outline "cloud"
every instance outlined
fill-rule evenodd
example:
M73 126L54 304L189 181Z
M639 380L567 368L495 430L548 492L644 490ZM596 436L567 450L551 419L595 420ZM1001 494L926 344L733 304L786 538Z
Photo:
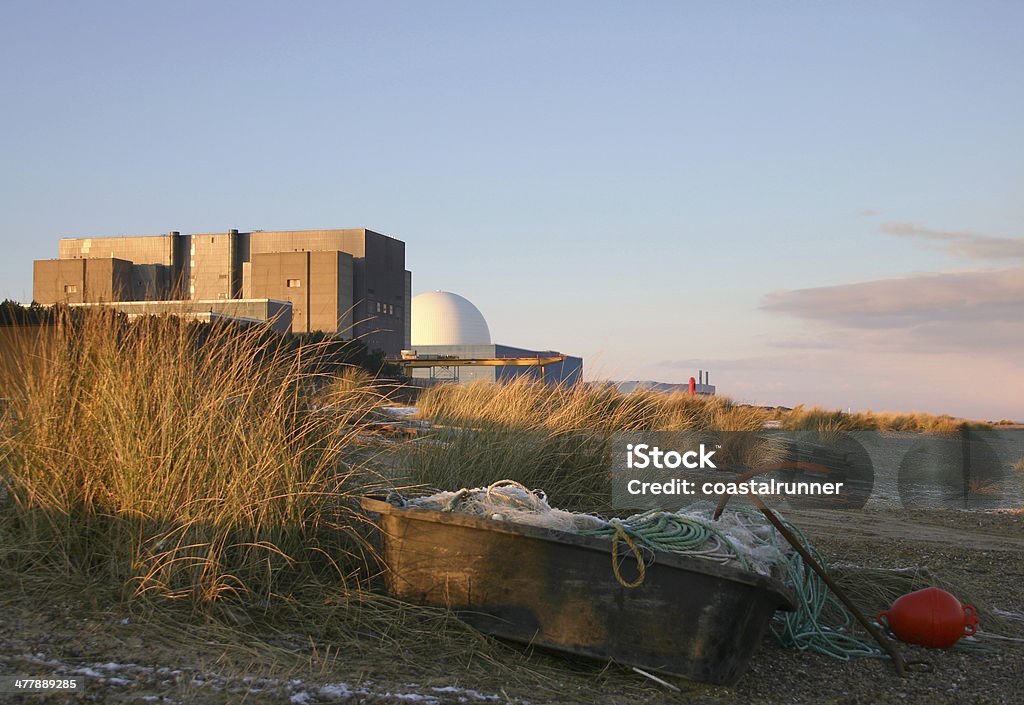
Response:
M794 338L769 341L767 343L770 347L790 350L830 350L839 347L837 342L818 339L799 339Z
M872 209L868 208L864 208L857 211L857 215L864 217L869 217L879 215L879 211Z
M777 369L786 358L780 355L760 355L743 357L721 358L712 356L699 358L666 359L655 362L653 366L660 370L695 370L699 369L721 371L744 371Z
M1009 260L1024 259L1024 238L1002 238L966 231L946 231L922 227L916 224L894 222L881 224L881 231L891 235L944 244L947 251L954 256L967 259Z
M764 297L761 308L770 312L798 317L817 325L817 338L838 341L849 348L929 353L964 352L1003 354L1024 349L1024 266L1003 269L960 271L922 274L850 284L769 293Z
M1007 316L1007 320L1020 320L1024 304L1024 265L1005 269L960 271L922 274L850 284L795 290L782 290L769 293L764 298L761 308L767 311L794 315L802 318L825 321L851 327L874 327L896 325L946 318L962 318L981 315L987 318Z

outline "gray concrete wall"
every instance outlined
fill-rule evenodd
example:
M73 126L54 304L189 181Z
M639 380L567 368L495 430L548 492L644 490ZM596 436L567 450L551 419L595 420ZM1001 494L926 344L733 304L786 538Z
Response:
M131 298L133 283L134 268L131 262L123 259L109 258L111 259L94 259L84 260L86 281L85 300L105 302L121 301Z
M157 264L170 267L174 261L174 236L168 235L121 237L83 238L65 238L60 240L58 247L60 259L105 259L114 258L127 260L137 264Z
M253 298L266 298L290 302L292 310L292 333L309 333L310 275L309 252L292 251L254 254L251 269Z
M411 345L411 311L412 289L412 271L406 270L404 274L405 278L403 304L403 326L404 332L402 349L408 349Z
M233 298L233 275L234 235L230 233L191 234L189 265L190 275L189 298L193 300L224 299Z
M83 302L85 293L85 260L68 260L60 259L58 260L35 260L34 265L33 288L33 299L36 303L49 305L62 302L74 303Z
M410 306L406 298L405 242L365 229L339 229L334 230L278 231L254 232L250 234L249 249L251 260L259 254L295 251L325 252L336 251L347 253L353 257L352 284L352 324L346 326L372 350L382 350L389 354L397 354L406 344L411 328Z
M132 263L122 259L97 259L37 260L34 264L33 300L40 304L79 303L86 301L107 302L125 300L131 298L133 270Z
M342 337L351 338L353 334L352 327L352 290L353 258L349 253L335 251L309 252L309 281L308 302L310 330L337 333Z

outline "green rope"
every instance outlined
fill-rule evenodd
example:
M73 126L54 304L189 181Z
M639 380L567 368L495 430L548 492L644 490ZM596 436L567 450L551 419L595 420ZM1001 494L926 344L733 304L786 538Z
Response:
M881 649L871 640L851 634L853 618L846 606L829 590L823 579L806 565L799 553L782 546L779 533L772 527L770 544L777 549L783 558L781 566L786 583L796 594L797 608L794 612L776 612L772 626L772 633L783 646L817 653L844 661L854 657L884 657ZM799 528L780 517L781 521L803 545L818 564L828 571L827 563ZM762 515L756 509L739 507L731 511L737 515L745 515L759 522L763 521ZM824 624L825 612L838 616L835 624Z
M794 591L798 608L792 612L777 612L772 623L772 633L782 645L804 651L810 651L841 660L857 656L879 657L883 655L875 643L851 633L852 616L847 609L831 592L820 577L807 567L799 554L783 546L777 531L772 527L766 544L776 548L782 558L780 567L785 583ZM603 527L581 531L583 535L605 537L613 540L620 530L640 544L654 550L703 557L723 562L735 560L746 570L752 569L746 555L711 521L676 513L652 510ZM738 508L729 510L737 518L746 516L748 526L763 525L763 517L753 509ZM810 544L803 533L793 525L783 520L820 564L826 566L825 560ZM838 624L825 624L825 612L838 615Z
M654 510L632 516L620 522L624 532L652 550L707 557L723 563L735 558L745 569L750 569L746 556L735 545L732 540L711 522L688 516L674 513ZM580 531L582 535L612 538L617 534L616 527L610 524L603 527Z

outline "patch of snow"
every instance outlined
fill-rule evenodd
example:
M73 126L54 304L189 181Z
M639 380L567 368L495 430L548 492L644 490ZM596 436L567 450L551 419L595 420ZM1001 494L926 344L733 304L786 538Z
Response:
M107 663L94 666L98 669L108 671L119 671L125 668L130 668L136 666L133 664L129 664L125 665L119 664L112 662Z
M34 655L26 655L22 656L23 659L32 663L48 666L55 669L59 667L64 669L67 665L57 659L46 659L44 654L39 653Z
M1009 619L1014 620L1020 621L1024 621L1024 615L1014 612L997 608L993 608L993 612L999 616Z
M299 692L294 694L289 698L289 702L295 705L307 705L310 701L311 697L308 692L304 691Z
M362 690L354 690L346 683L338 682L340 683L326 684L319 688L319 693L321 696L335 698L347 698L359 694L367 694Z
M398 700L414 702L435 703L439 703L438 699L432 696L413 693L394 693L388 692L384 694L384 698L393 698Z
M432 687L431 690L438 693L442 693L458 695L463 695L481 701L499 701L503 700L500 696L481 693L472 689L466 689L453 686L445 686L443 687Z

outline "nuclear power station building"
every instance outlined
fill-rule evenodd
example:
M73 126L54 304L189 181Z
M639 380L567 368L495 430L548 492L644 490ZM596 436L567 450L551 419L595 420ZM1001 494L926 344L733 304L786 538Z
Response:
M279 332L305 333L320 332L364 341L370 351L381 352L421 383L505 381L528 376L551 384L573 384L582 380L583 359L548 350L540 351L493 343L483 314L467 299L449 292L426 292L412 299L412 274L405 266L405 242L367 229L329 230L265 231L182 234L176 231L157 236L66 238L60 240L57 259L34 261L33 299L37 304L112 307L130 315L176 315L203 321L222 319L266 322Z
M493 343L488 325L482 313L473 303L458 294L442 291L418 294L412 301L412 348L402 353L414 379L426 383L451 382L467 384L476 381L502 382L525 377L556 385L571 385L583 381L583 359L551 350L540 351Z
M34 261L34 300L39 304L110 305L131 313L169 313L269 320L281 329L299 333L319 331L364 341L369 350L396 356L411 343L411 272L405 269L405 242L367 229L228 232L130 237L72 238L60 239L58 259Z

